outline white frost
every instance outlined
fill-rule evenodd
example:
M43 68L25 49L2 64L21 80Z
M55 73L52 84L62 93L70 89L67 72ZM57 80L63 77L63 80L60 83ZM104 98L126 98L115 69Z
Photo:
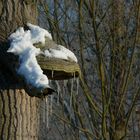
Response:
M67 60L71 60L72 61L77 62L77 59L74 53L68 49L61 45L57 45L59 46L56 48L50 48L45 50L45 55L46 57L50 57L51 59L51 57L56 58Z
M21 27L14 33L10 35L9 39L11 42L10 47L7 52L10 52L14 54L19 56L20 64L19 69L17 70L20 75L24 76L27 82L28 83L38 88L42 88L49 87L48 84L49 83L48 80L47 76L43 74L43 72L38 63L36 57L38 55L41 53L40 49L32 45L35 43L41 42L44 43L45 37L49 35L47 31L37 26L30 24L28 24L28 25L31 30L26 31ZM50 37L51 39L51 36Z

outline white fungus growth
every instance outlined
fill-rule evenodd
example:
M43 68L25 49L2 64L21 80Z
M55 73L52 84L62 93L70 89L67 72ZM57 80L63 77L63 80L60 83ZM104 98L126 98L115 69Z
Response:
M8 52L12 53L19 56L20 64L19 68L17 71L20 75L24 76L24 77L29 84L38 88L44 88L49 87L49 82L47 76L43 74L43 72L39 65L37 61L36 56L40 54L45 54L46 57L53 57L68 60L72 60L76 62L77 62L77 59L73 52L60 45L58 45L58 48L54 49L49 48L43 52L38 48L35 47L34 44L39 43L45 43L45 37L47 37L50 39L52 39L52 37L50 33L46 30L41 28L38 26L28 23L27 26L28 26L30 30L26 30L25 32L24 28L20 27L21 28L17 29L15 33L11 34L9 38L10 42L11 42L10 47L7 51Z

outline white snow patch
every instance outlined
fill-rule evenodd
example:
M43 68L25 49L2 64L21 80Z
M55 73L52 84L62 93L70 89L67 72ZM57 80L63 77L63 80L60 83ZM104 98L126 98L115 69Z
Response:
M27 26L28 26L30 30L26 30L26 32L23 27L20 27L20 28L16 30L16 32L11 34L9 38L10 42L11 42L10 47L7 51L8 52L12 53L19 56L20 64L19 68L17 71L20 75L24 76L27 82L33 86L40 88L44 88L49 87L49 82L47 76L43 74L43 72L39 65L37 61L36 56L40 54L45 54L46 57L53 57L61 59L74 61L77 62L77 59L73 52L61 45L58 45L57 48L50 48L46 50L43 52L38 48L35 47L34 44L39 43L45 43L45 37L47 37L50 39L52 39L52 37L50 33L46 30L41 28L38 26L28 23Z
M10 52L16 55L20 55L19 56L27 49L32 48L32 42L30 41L31 35L30 36L30 31L26 31L26 33L23 28L19 28L18 30L9 37L9 39L11 42L10 47L7 52Z
M18 71L19 74L24 76L27 82L31 84L36 87L41 87L45 88L47 84L48 85L49 84L48 79L46 75L44 75L42 70L38 64L36 58L37 55L40 54L40 49L35 48L31 48L30 50L30 48L26 51L20 56L21 63L19 68Z
M49 32L37 26L30 24L28 24L28 25L31 30L26 31L21 27L14 33L10 35L9 39L11 42L10 47L7 51L19 56L20 61L20 65L18 70L17 70L20 75L24 76L27 82L28 83L36 87L41 88L49 87L48 84L49 84L48 79L46 75L44 75L42 70L37 62L36 56L42 53L39 48L37 48L32 44L40 42L44 43L45 37L49 35L50 39L51 38L50 34L47 33Z
M42 28L38 27L40 26L33 25L29 23L27 23L27 25L29 28L31 32L31 39L33 44L41 42L41 43L45 43L45 37L49 37L47 38L52 39L52 37L50 33L46 30Z
M62 59L67 60L71 60L75 62L77 62L78 61L74 53L68 49L61 45L57 45L59 46L56 48L50 48L45 50L45 55L46 57L50 57Z

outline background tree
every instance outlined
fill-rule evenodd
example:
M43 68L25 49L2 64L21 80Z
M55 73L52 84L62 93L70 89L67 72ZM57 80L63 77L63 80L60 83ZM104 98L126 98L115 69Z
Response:
M81 138L90 139L118 140L127 139L139 139L139 135L137 130L139 126L136 123L137 119L132 116L139 112L139 90L139 43L140 9L139 11L140 4L139 0L134 1L132 0L128 1L118 0L120 1L84 0L67 0L62 1L58 0L52 1L41 1L44 12L40 17L40 25L49 27L54 39L73 50L79 57L79 61L81 64L82 74L80 78L81 89L78 96L75 94L60 94L59 98L67 103L71 111L65 114L65 110L63 109L66 105L58 106L62 109L62 113L54 111L54 118L62 121L56 121L58 131L63 139L68 139L67 135L71 136L70 139L83 139ZM67 91L71 91L70 85L73 85L68 82L67 87ZM60 81L60 86L63 92L63 85ZM69 100L72 97L72 108ZM76 89L72 91L76 94ZM54 132L50 132L49 136ZM62 125L59 124L63 121ZM70 123L71 127L68 127Z

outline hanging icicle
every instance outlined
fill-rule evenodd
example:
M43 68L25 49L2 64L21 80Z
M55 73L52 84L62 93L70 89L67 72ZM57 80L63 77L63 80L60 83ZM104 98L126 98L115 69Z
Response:
M57 97L57 104L59 105L60 92L61 90L60 86L58 81L56 81L57 89L58 94Z
M57 101L57 105L59 105L59 101L60 91L58 89Z
M64 80L63 89L63 101L65 100L66 96L68 93L67 86L68 80ZM64 104L65 103L63 103L63 104Z
M68 80L64 80L64 87L66 90L67 86Z
M75 82L75 71L73 74L74 80Z
M72 103L73 93L74 79L72 77L71 82L71 88L70 101L70 109L72 107Z
M52 69L52 75L51 76L53 80L54 75L54 71Z
M47 99L43 98L43 123L45 123L46 113L46 100Z
M53 107L53 100L54 96L52 95L51 94L50 105L50 115L52 115Z
M79 91L79 78L77 78L76 81L76 95L78 95Z
M47 105L46 110L47 108L46 117L46 127L49 128L49 101L46 96L46 107Z
M64 99L66 90L66 84L65 80L63 80L62 93L62 102L64 105L64 101L65 97Z

